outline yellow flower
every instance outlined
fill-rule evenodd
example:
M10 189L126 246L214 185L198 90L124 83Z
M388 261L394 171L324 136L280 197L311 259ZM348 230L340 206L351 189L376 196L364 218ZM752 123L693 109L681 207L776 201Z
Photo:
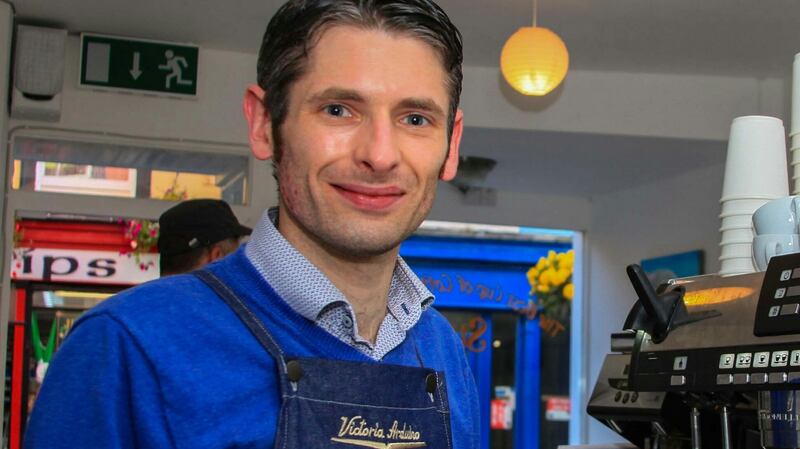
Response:
M536 269L540 271L547 267L548 262L546 258L544 257L540 257L535 267Z
M548 252L547 261L551 263L555 261L556 259L556 255L555 251L551 250L549 251Z
M541 284L540 284L536 287L536 291L539 293L546 293L549 291L549 287L545 285Z
M533 267L527 271L527 277L528 281L532 286L536 284L536 281L539 275L539 270L535 268L537 267Z
M553 283L556 285L560 285L566 282L570 276L571 275L571 271L567 269L564 268L560 268L556 273L555 279L556 279Z
M552 268L548 268L540 274L539 281L540 283L546 285L554 285L556 280L557 272Z
M571 283L569 283L564 286L563 291L563 296L568 300L572 300L574 295L574 285Z

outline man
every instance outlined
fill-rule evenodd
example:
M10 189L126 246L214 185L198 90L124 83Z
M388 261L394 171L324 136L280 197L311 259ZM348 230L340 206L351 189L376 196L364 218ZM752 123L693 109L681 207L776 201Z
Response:
M253 230L240 224L226 201L211 199L195 199L182 202L164 212L159 218L159 236L157 244L160 256L160 272L162 276L184 273L198 269L233 252L239 247L242 237L250 235Z
M478 398L461 342L445 318L429 306L433 297L398 256L398 245L419 226L432 205L437 179L448 180L455 176L463 121L458 106L461 82L461 37L442 10L429 0L291 0L278 11L267 28L258 61L258 85L247 88L243 106L253 153L261 159L273 159L280 192L278 209L265 214L244 249L192 275L173 276L126 291L87 313L75 326L52 363L30 421L25 443L30 448L74 447L219 448L245 447L314 448L477 448Z

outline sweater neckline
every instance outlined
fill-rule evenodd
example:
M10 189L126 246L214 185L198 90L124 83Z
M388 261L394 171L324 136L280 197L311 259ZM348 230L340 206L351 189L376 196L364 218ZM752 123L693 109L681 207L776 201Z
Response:
M229 257L207 267L224 280L232 289L264 323L271 334L275 334L273 320L288 322L298 330L298 336L310 342L327 357L354 361L379 363L379 361L371 358L357 349L342 341L296 311L284 300L260 274L248 259L243 249L239 249ZM407 339L401 346L405 344L412 336L407 332ZM287 356L293 356L288 351ZM283 339L277 338L279 342ZM282 350L287 351L283 346Z

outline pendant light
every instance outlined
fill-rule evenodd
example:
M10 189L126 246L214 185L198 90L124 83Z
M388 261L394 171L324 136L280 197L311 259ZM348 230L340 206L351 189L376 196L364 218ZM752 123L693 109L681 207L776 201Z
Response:
M569 57L567 49L563 41L553 32L549 29L537 26L537 0L533 0L533 27L520 27L506 42L501 53L500 66L504 79L516 90L525 95L538 96L546 95L554 89L562 82L566 75L569 63Z

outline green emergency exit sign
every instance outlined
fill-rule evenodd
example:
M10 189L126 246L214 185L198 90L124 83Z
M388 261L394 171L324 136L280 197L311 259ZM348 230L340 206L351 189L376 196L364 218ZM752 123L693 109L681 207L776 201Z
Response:
M107 36L83 33L81 39L80 84L84 86L141 91L186 96L196 96L197 90L199 47L165 42Z

